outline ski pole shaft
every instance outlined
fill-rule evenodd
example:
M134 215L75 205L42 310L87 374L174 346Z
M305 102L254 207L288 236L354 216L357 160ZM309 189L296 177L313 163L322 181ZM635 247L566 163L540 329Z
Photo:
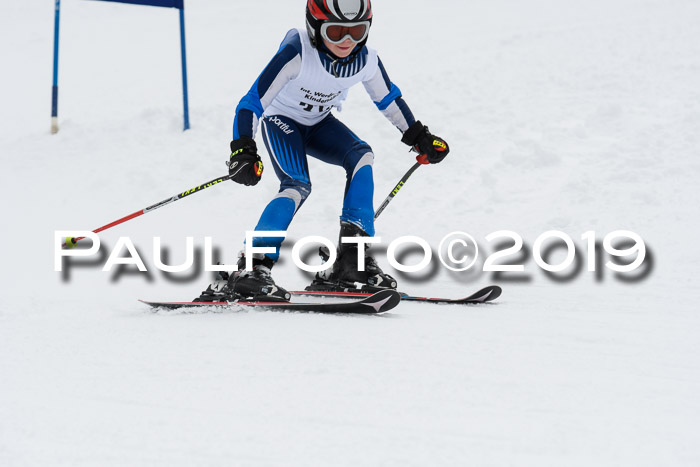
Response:
M413 173L424 163L420 162L416 162L406 173L376 211L374 219L376 220L383 211L404 185Z
M213 186L230 179L232 175L227 175L212 180L166 199L136 212L91 231L94 233L98 233L157 209ZM62 245L63 248L68 247L73 249L77 242L85 238L85 237L74 238L70 237Z

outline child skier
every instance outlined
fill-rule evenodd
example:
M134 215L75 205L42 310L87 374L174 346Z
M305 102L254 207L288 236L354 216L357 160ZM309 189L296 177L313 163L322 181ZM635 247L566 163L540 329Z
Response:
M347 178L340 224L340 237L374 236L374 229L372 149L334 116L330 110L341 105L351 87L361 82L377 107L403 134L401 141L415 149L421 163L438 163L447 156L449 149L444 140L429 133L428 128L415 120L398 87L391 82L376 51L366 46L373 15L370 0L308 0L306 7L306 30L293 29L288 32L278 51L237 106L233 130L229 171L233 181L246 185L257 185L264 171L254 138L260 122L263 140L280 183L279 193L266 205L255 231L286 231L294 216L312 191L306 155L345 168ZM222 274L222 279L209 286L197 300L215 301L233 297L252 300L289 300L289 293L274 283L270 272L278 257L283 238L254 238L254 247L275 247L275 254L253 254L253 271L246 271L244 253L239 254L238 271L231 274ZM396 281L382 271L371 256L366 255L364 271L358 271L358 244L339 242L337 260L327 274L318 274L312 286L316 290L396 288Z

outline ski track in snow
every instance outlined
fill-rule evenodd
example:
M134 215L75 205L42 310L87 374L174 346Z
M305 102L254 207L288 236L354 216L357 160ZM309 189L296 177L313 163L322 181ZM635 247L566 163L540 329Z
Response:
M227 262L234 262L246 229L252 229L264 204L278 190L271 166L255 189L227 183L105 232L100 239L109 246L128 235L140 249L151 274L114 276L97 265L72 269L68 282L53 270L54 230L95 228L224 173L234 108L290 28L303 23L301 2L271 1L261 27L259 3L214 1L186 4L192 130L182 133L177 14L171 10L96 2L65 1L62 6L59 116L61 132L48 135L53 12L48 4L14 2L0 20L0 47L4 61L0 138L5 234L0 301L0 466L67 465L413 466L438 465L694 466L699 464L700 379L697 256L700 101L700 5L690 0L567 0L430 2L387 0L374 3L375 19L370 40L417 117L449 142L453 153L440 165L419 168L376 224L385 244L403 235L418 235L435 247L448 232L468 231L486 247L485 235L504 228L520 233L530 247L539 234L552 229L567 232L581 246L584 231L634 230L649 244L654 266L647 280L627 285L606 270L600 282L584 270L572 281L557 284L526 262L527 282L500 282L505 292L493 306L459 307L403 303L386 315L362 317L269 312L154 313L135 299L190 300L206 286L207 275L182 283L168 280L153 268L152 237L161 236L174 264L184 261L184 237L192 235L198 248L209 235ZM413 162L398 134L357 87L338 116L373 147L375 154L375 204L379 204ZM309 161L314 191L288 231L291 240L314 234L335 240L344 184L343 170ZM492 275L454 274L439 266L427 280L400 279L402 289L418 295L460 297L494 281ZM290 289L301 289L309 279L291 264L289 242L275 272L276 281ZM390 270L380 248L379 261Z

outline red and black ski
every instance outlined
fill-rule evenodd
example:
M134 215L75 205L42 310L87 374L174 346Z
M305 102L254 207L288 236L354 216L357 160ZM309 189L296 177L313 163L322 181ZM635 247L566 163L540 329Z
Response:
M224 307L234 309L255 309L306 312L350 314L378 314L391 310L399 304L402 298L399 292L392 290L384 290L373 294L363 294L361 299L350 302L332 303L310 303L288 302L248 302L242 301L220 302L156 302L139 300L143 303L155 308L175 309L186 308Z
M498 298L502 294L502 289L498 286L492 285L483 288L467 297L455 299L414 296L407 294L401 293L401 301L407 301L446 304L478 304L490 302ZM365 292L355 289L346 289L335 291L326 290L314 291L291 291L291 295L300 295L322 297L357 298L373 296L371 292Z

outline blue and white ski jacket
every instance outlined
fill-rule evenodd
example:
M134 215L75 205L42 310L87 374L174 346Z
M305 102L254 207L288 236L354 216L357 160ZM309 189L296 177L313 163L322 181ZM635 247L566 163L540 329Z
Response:
M361 82L378 109L402 132L415 122L415 118L404 100L398 87L391 82L375 50L364 46L355 57L335 60L327 54L313 47L306 31L301 29L293 29L288 32L277 53L268 64L246 95L242 98L237 107L233 130L233 140L242 136L255 137L259 120L262 116L284 115L303 125L312 126L324 119L333 107L340 108L347 95L349 88Z

